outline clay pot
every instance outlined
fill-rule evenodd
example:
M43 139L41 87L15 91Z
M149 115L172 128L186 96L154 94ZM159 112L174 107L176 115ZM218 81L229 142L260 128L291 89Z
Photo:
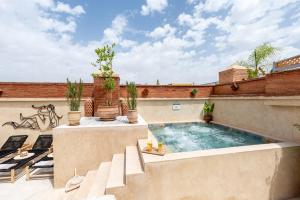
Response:
M210 114L205 114L203 118L203 119L206 123L210 123L213 119L213 116Z
M69 126L75 126L80 125L81 111L69 111L68 114L68 118Z
M112 121L116 120L116 118L119 114L119 109L118 105L114 105L116 106L98 106L97 111L97 115L100 119L102 121Z
M138 114L137 110L128 110L127 116L129 123L137 123L138 115Z

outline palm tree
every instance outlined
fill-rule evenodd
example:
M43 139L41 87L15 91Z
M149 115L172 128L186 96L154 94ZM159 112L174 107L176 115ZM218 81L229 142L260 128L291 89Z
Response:
M266 72L267 68L270 64L270 58L276 54L280 49L272 46L272 45L268 43L265 43L261 45L257 47L256 47L250 55L248 59L248 61L238 61L237 64L247 67L248 71L248 77L249 79L254 78L256 78L260 76L264 76Z

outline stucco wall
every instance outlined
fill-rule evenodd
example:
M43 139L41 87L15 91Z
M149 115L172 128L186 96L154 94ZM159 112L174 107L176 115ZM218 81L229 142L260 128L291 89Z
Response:
M56 107L56 112L60 117L62 114L63 118L60 120L60 124L66 124L68 120L67 119L67 115L69 108L65 99L59 98L48 98L50 99L42 98L29 99L27 98L14 98L16 99L11 98L9 99L1 98L0 101L0 147L4 143L9 136L15 134L25 134L29 135L28 139L27 139L26 143L32 143L35 141L39 134L51 134L53 130L44 131L42 132L37 130L25 129L15 129L11 126L1 126L6 122L11 121L20 122L20 113L22 113L24 117L32 115L37 113L37 110L33 109L31 105L40 106L45 105L52 104ZM46 121L44 127L49 124L49 120L47 118ZM82 115L84 111L83 106L83 101L81 107ZM42 124L41 122L38 124Z
M223 98L210 98L215 104L214 121L231 126L256 132L272 138L287 141L295 141L300 142L300 131L293 125L300 122L300 97L225 97Z
M206 98L188 99L165 99L159 98L161 99L138 99L138 111L141 116L149 123L164 122L170 122L191 121L197 121L201 120L202 116L202 112L204 101L205 103ZM180 104L180 110L172 110L172 104Z
M162 157L152 157L147 155L143 155L145 162L145 172L142 176L138 176L130 181L126 186L126 193L121 199L143 199L145 196L148 199L181 200L281 200L299 196L300 192L300 176L299 172L300 158L300 147L285 143L277 144L257 145L195 152L191 152L172 154Z

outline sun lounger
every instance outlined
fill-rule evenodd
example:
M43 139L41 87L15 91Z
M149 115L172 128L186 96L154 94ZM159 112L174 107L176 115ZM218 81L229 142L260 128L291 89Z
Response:
M18 176L23 174L22 173L23 169L28 165L34 164L35 163L43 158L47 155L49 154L49 149L51 148L53 137L52 139L52 135L40 135L34 144L31 150L28 151L28 156L22 157L19 155L4 162L4 163L0 164L0 172L5 174L4 176L0 176L0 180L9 180L12 182L14 182Z
M33 178L38 178L53 177L53 170L54 165L53 154L52 155L53 150L54 149L50 148L47 153L43 154L43 158L41 155L40 159L35 159L28 164L25 169L26 175L26 180L29 180ZM48 170L52 169L51 171L46 171L47 168Z
M17 153L18 150L23 147L23 145L26 140L28 136L26 135L13 135L12 137L11 135L3 145L0 150L0 163L4 162L9 159L6 158L10 158L9 156L15 153Z

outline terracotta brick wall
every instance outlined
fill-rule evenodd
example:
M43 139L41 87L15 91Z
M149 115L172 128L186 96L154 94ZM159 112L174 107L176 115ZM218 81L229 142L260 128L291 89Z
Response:
M236 82L239 88L235 91L231 88L232 84L233 83L225 84L220 84L215 86L212 95L264 95L265 93L266 78L260 78L258 79L243 81Z
M283 72L279 72L266 75L266 77L256 79L237 82L240 88L236 91L233 91L231 88L232 83L228 84L220 84L215 86L212 95L253 95L276 96L283 96L300 95L300 69L288 71Z
M106 92L103 88L103 83L104 79L100 78L95 78L94 81L95 84L94 85L93 92L94 96L94 111L96 111L98 107L98 105L106 105L107 103L107 99ZM120 78L118 77L114 77L115 82L116 84L115 89L112 94L112 101L113 105L117 105L119 104L120 92Z
M236 82L239 86L238 91L233 91L231 87L232 83L226 84L221 84L214 86L190 86L152 85L138 85L138 97L149 98L190 98L190 93L194 87L198 92L195 97L196 98L207 97L211 95L215 96L218 95L259 95L270 96L300 95L300 69L291 71L281 72L270 74L263 78ZM0 97L17 98L61 98L65 97L66 89L66 83L28 83L0 82ZM103 102L105 98L103 93L96 88L100 85L94 87L94 83L84 83L84 97L94 97L99 99ZM126 97L126 87L121 84L119 92L117 89L114 93L115 103L119 97ZM142 91L147 88L149 92L147 97L142 96Z
M139 85L137 86L138 92L138 97L141 98L190 98L192 89L197 89L198 91L195 97L193 98L196 98L207 97L211 95L213 88L213 86L180 86L160 85ZM126 90L126 86L122 85L120 88L120 96L124 98L127 96ZM142 95L142 93L144 89L148 89L149 93L146 97Z
M0 82L0 90L3 93L0 92L0 97L17 98L60 98L65 97L66 90L67 86L66 83L27 83L7 82ZM83 96L85 97L89 97L93 95L93 84L91 83L85 83L84 86Z
M280 95L300 95L300 69L297 70L289 71L270 74L267 75L266 82L266 94L269 95L275 95L273 96Z

